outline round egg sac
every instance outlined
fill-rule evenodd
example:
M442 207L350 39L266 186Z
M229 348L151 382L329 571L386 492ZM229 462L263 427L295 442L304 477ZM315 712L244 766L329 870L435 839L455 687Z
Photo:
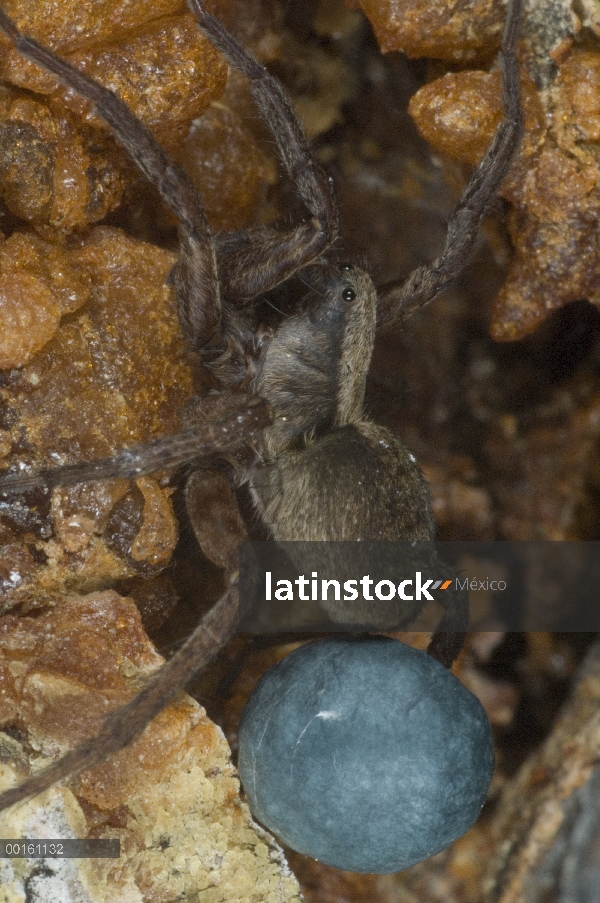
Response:
M239 771L252 813L284 843L297 851L338 868L363 873L389 873L405 869L447 847L474 823L486 798L494 763L490 725L481 704L448 670L426 654L390 638L376 636L326 639L300 647L262 676L243 714L239 732Z

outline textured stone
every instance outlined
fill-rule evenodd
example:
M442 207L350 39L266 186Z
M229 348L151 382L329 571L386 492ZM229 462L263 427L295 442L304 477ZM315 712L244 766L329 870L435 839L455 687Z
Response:
M598 274L600 263L596 229L600 208L600 124L598 98L600 82L600 55L596 49L566 48L555 56L551 84L546 81L541 65L522 68L521 79L526 135L500 192L513 206L507 225L516 251L506 282L495 301L490 329L493 338L499 341L519 340L539 327L552 312L570 302L585 298L599 305ZM472 71L448 74L422 87L412 99L409 108L421 132L437 151L447 153L470 165L478 164L489 146L495 130L503 116L499 72Z
M239 771L253 813L292 848L338 868L361 872L387 873L402 870L445 848L473 824L484 802L494 762L489 724L481 704L446 669L423 653L385 637L326 640L301 647L268 672L259 683L243 715L239 732Z
M494 0L472 0L458 6L445 0L409 0L356 0L372 23L382 51L400 50L410 56L430 56L454 62L476 58L486 51L487 46L498 43L502 29L504 9Z
M44 336L22 323L4 336L4 350L12 355L13 368L4 378L0 392L6 426L4 467L38 467L103 457L156 436L176 433L180 426L179 411L193 391L191 366L180 333L172 289L164 283L175 259L172 254L124 236L116 229L98 228L87 237L66 247L46 242L36 236L16 233L0 248L0 269L7 278L2 284L6 292L16 278L36 283L21 311L35 318L40 298L49 300L58 317ZM111 580L154 573L167 564L178 534L170 499L172 491L149 477L138 481L116 480L55 489L50 498L39 492L22 493L1 503L0 512L1 568L14 579L1 594L8 607L24 601L41 603L43 595L58 591L84 592L107 587ZM35 557L13 554L18 543L35 544ZM59 326L59 315L74 310L77 314ZM44 346L33 353L39 337Z
M192 122L225 88L228 67L203 35L190 12L181 15L181 4L170 0L157 4L124 4L111 0L89 7L79 4L53 4L51 12L44 3L22 3L18 0L4 8L26 32L119 95L170 151L180 146ZM0 72L7 83L0 96L0 192L12 213L32 223L43 236L54 240L102 219L119 205L125 191L139 180L139 174L89 103L59 83L56 78L23 57L1 36Z
M1 837L110 838L120 839L121 859L57 860L0 860L0 899L12 902L26 898L33 903L79 900L91 903L150 903L250 901L299 901L297 885L272 838L252 823L247 806L239 799L239 786L224 737L198 704L183 694L156 719L132 746L62 787L58 787L0 816ZM3 789L22 780L30 771L50 763L95 729L108 710L132 698L140 683L162 663L144 634L134 602L108 591L83 598L64 599L57 609L34 619L8 616L0 620L0 785Z

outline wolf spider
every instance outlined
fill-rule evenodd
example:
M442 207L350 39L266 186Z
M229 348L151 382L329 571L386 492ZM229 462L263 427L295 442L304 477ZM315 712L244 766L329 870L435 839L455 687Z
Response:
M281 163L310 215L303 222L283 231L265 227L216 237L210 234L201 198L186 173L173 162L119 98L25 35L0 10L0 28L21 52L90 101L178 219L180 255L173 275L183 336L219 380L223 392L197 401L194 428L180 435L133 448L108 459L24 475L6 475L0 482L0 493L150 473L207 455L227 452L237 471L237 481L249 485L257 510L275 540L433 539L434 527L426 485L415 460L393 434L364 418L363 398L376 330L391 328L430 302L462 269L475 244L482 219L507 171L521 137L522 125L516 46L522 0L510 0L501 52L505 118L450 217L444 251L432 264L418 268L405 282L389 283L377 294L369 276L358 268L331 264L326 256L338 236L338 210L332 182L312 157L305 134L282 87L197 0L187 0L201 30L232 67L248 79L259 113L273 136ZM236 631L239 605L235 548L246 532L238 512L232 506L226 530L208 554L228 570L229 587L181 649L153 677L137 697L108 716L100 732L41 773L0 796L1 808L41 792L62 778L96 764L133 741L194 673L203 668ZM309 287L308 298L273 332L256 321L254 302L298 273ZM455 601L447 609L427 651L449 668L460 647L466 624L465 607ZM211 546L200 511L208 492L206 472L199 469L186 483L186 504L201 547ZM224 479L223 493L233 494Z

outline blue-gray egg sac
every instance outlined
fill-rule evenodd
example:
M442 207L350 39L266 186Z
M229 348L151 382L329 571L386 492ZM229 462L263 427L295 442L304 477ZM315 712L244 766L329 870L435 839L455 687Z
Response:
M245 709L239 730L239 771L251 810L258 820L290 848L337 868L364 873L390 873L403 870L446 848L474 823L486 798L494 763L490 725L481 704L451 673L431 657L393 639L378 636L324 640L301 646L263 676Z

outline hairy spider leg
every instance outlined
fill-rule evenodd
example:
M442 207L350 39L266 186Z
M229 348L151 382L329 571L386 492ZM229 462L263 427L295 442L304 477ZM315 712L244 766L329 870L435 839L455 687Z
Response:
M499 57L502 74L503 103L506 117L498 126L491 145L469 180L449 220L445 244L442 254L431 263L418 268L404 281L395 280L379 288L378 329L392 328L426 305L463 270L474 249L483 218L489 205L507 174L523 133L523 117L520 93L520 84L516 51L523 0L510 0Z
M98 764L136 739L148 724L176 695L194 673L203 669L236 632L239 619L239 592L232 554L224 563L229 573L229 588L200 622L187 642L148 682L144 689L128 703L115 710L105 719L99 732L79 745L54 764L17 787L0 794L0 810L36 795L68 776ZM175 438L171 437L131 449L111 458L30 474L11 474L0 480L0 496L37 487L48 488L58 485L69 485L93 479L107 479L117 476L136 476L181 463L198 456L233 447L248 439L271 422L271 413L267 404L259 399L242 396L239 400L242 410L213 423L202 425Z
M516 51L523 0L510 0L499 57L502 74L503 103L506 117L498 126L491 145L469 180L449 220L445 244L442 254L430 264L418 268L404 281L393 281L379 289L377 329L392 328L426 305L461 272L473 251L482 221L490 202L495 195L508 171L523 134L523 117ZM430 642L427 653L449 668L456 658L463 644L468 624L468 603L464 592L455 588L449 596L445 613Z
M290 102L279 82L241 46L216 18L207 13L201 0L188 0L188 5L196 17L201 30L232 67L250 80L250 88L261 116L274 137L282 164L311 215L309 220L286 231L279 232L272 229L258 229L232 235L217 243L218 260L225 259L228 266L219 266L223 295L233 300L248 300L265 293L323 254L337 238L339 227L339 212L332 181L312 157L304 131Z
M135 478L162 470L175 468L192 460L232 449L249 440L272 422L272 415L269 406L259 398L241 395L234 398L238 409L216 421L201 424L184 432L125 449L116 455L101 459L26 473L12 473L0 476L0 498L16 493L39 488L47 489L112 479Z
M469 620L469 605L468 592L453 585L449 592L449 596L439 600L445 608L444 615L435 630L427 647L426 653L449 669L457 658L465 641ZM456 574L439 560L437 564L440 575L455 581Z

